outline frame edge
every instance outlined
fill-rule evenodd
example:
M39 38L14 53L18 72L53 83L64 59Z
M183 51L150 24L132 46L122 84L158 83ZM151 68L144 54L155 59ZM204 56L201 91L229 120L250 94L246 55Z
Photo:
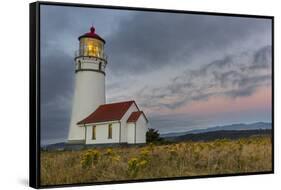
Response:
M29 4L29 58L29 114L29 186L35 188L40 188L40 171L39 169L40 165L38 148L40 149L38 142L40 142L39 135L38 125L37 124L39 120L38 116L37 103L37 94L38 90L37 85L38 60L38 38L37 40L38 32L38 26L39 28L38 22L39 4L38 2L34 2Z

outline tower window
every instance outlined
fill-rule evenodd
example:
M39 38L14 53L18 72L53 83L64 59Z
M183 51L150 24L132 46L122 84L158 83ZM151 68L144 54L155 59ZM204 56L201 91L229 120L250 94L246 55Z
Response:
M99 61L99 69L101 72L102 65L101 61L100 63Z
M109 124L108 127L108 139L112 139L112 124Z
M78 64L78 70L82 69L81 68L81 61L79 59Z
M96 138L96 126L93 126L92 129L92 139L95 140Z

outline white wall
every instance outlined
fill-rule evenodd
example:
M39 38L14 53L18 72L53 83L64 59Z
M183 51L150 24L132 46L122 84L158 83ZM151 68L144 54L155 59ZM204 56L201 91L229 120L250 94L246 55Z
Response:
M137 111L138 111L138 109L134 103L133 103L124 115L120 121L121 123L121 142L127 142L127 121L132 112Z
M141 115L138 119L136 123L132 122L127 123L127 140L129 144L142 143L146 143L146 133L148 129L147 123L145 118L142 113Z
M127 140L128 144L134 144L135 142L135 123L131 122L127 124Z
M112 139L108 139L108 127L109 123L101 124L96 125L96 138L94 141L92 138L92 129L93 129L92 125L86 126L86 144L98 144L115 143L119 143L119 132L120 126L119 122L114 122L116 123L112 123Z
M148 129L147 123L145 118L142 113L141 115L137 121L136 124L136 143L146 143L146 133Z
M102 73L90 71L82 71L75 73L75 86L74 97L72 103L72 112L69 130L68 141L84 140L85 136L85 129L77 126L77 123L95 111L98 106L105 103L105 75ZM99 61L93 59L92 62L88 59L84 60L80 59L82 63L82 69L92 69Z

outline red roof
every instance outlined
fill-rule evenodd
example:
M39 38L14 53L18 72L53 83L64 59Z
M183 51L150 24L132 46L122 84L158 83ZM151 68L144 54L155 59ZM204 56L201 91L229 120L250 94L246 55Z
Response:
M105 44L105 40L99 36L99 35L95 33L95 29L96 28L92 27L90 28L90 32L86 33L78 38L80 41L80 38L86 37L91 38L95 38L100 40L104 42Z
M143 114L146 120L147 120L145 115L144 115L143 111L135 111L137 112L132 112L127 121L128 122L136 122L141 115Z
M135 105L135 102L133 101L128 101L126 102L122 102L107 104L101 105L92 113L87 117L81 121L77 123L78 125L81 124L96 123L100 122L113 121L120 120L134 102Z

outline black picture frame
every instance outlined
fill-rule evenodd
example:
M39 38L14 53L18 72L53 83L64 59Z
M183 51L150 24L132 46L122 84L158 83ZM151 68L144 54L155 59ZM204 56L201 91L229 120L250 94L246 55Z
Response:
M29 3L29 10L30 20L29 27L30 51L30 63L29 68L30 72L29 81L30 88L29 105L29 121L30 119L29 131L29 185L34 188L70 187L71 186L82 186L106 184L115 184L141 182L158 181L169 180L179 180L199 178L224 177L231 176L256 175L261 174L274 174L274 16L255 15L209 12L192 11L182 10L173 10L149 8L133 7L126 7L103 5L80 4L74 3L68 3L52 2L38 1L40 2ZM158 12L181 13L200 15L205 15L228 16L235 17L258 18L269 19L271 20L272 42L272 110L272 171L262 172L238 173L234 174L205 175L201 176L175 177L151 179L127 180L104 182L83 183L75 184L54 185L42 186L40 183L40 115L40 96L41 98L40 89L40 42L40 5L49 5L60 6L77 7L98 8L109 9L126 10L145 11Z

